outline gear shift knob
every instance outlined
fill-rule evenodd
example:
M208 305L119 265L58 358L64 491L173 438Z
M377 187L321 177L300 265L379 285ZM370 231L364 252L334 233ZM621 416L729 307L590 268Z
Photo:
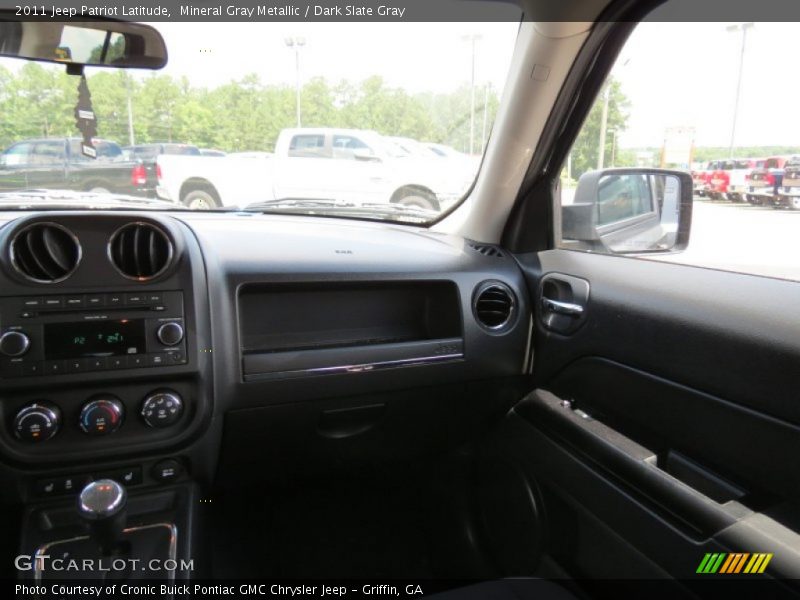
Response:
M111 479L101 479L87 484L82 490L78 498L78 511L80 516L88 526L91 539L99 545L101 552L105 555L110 554L120 542L126 519L127 492L122 485Z

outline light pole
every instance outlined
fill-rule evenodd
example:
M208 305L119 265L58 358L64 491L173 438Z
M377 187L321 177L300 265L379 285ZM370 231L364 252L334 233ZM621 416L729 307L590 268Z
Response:
M296 125L299 129L301 126L300 87L300 60L299 58L300 50L306 43L305 38L300 36L291 36L285 38L285 43L287 47L294 50L295 56L295 61L296 79L295 83L296 101Z
M131 79L129 75L125 73L125 84L127 100L127 113L129 145L134 147L135 143L133 117L131 83Z
M617 142L617 129L611 128L613 129L608 129L608 133L612 135L612 145L610 163L610 167L615 167L615 163Z
M467 41L471 43L471 82L470 86L471 90L470 119L470 131L469 154L474 155L475 111L475 76L476 54L476 42L482 39L481 34L471 34L462 36L462 41Z
M487 118L489 98L489 94L491 83L487 82L485 85L484 96L483 118L482 129L482 136L481 140L482 142L481 149L482 154L485 150L487 141Z
M741 44L735 100L729 148L729 158L733 158L733 152L735 141L736 125L737 125L739 105L741 90L744 58L745 54L747 31L754 26L754 22L747 22L745 23L737 24L726 27L726 31L731 32L736 32L741 31Z
M603 101L599 136L598 153L597 169L602 170L604 163L604 159L606 135L610 97L610 87L611 85L610 80L605 84L605 88L603 92Z

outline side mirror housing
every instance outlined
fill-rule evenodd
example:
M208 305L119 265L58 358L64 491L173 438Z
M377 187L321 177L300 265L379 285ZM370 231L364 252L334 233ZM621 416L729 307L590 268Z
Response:
M365 161L380 162L381 160L378 156L373 153L370 149L364 148L354 148L353 151L353 156L356 160Z
M610 253L661 253L682 251L688 245L691 222L693 195L693 182L690 173L676 170L641 168L615 168L588 172L581 176L572 203L562 205L562 239L564 247Z

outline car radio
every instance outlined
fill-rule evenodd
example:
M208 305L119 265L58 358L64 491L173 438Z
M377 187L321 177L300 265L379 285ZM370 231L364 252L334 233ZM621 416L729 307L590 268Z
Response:
M27 377L182 364L186 364L186 343L182 291L139 292L56 295L0 298L0 377Z

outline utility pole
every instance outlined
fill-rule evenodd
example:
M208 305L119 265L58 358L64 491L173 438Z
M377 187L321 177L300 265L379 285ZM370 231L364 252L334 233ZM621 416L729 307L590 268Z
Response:
M730 140L729 147L729 158L733 158L737 122L742 82L743 68L746 44L747 31L754 26L753 21L729 26L725 30L731 32L741 31L741 40L740 57L738 69L737 84Z
M485 85L484 103L483 112L482 136L481 141L482 141L481 150L482 154L485 151L487 140L487 117L489 98L489 90L491 85L488 81Z
M599 137L598 152L597 169L599 170L603 168L604 160L606 133L610 96L610 81L605 84L605 88L603 92L603 101Z
M471 42L471 82L470 86L471 90L470 115L470 131L469 152L470 156L474 154L475 120L475 86L476 64L476 42L483 38L478 34L462 35L462 40Z
M296 124L297 128L301 128L301 113L300 98L301 94L300 81L300 50L305 44L305 38L300 36L293 36L285 38L286 46L294 50L295 58L295 69L296 73L295 84L296 106Z
M611 152L610 167L615 167L616 152L617 142L617 129L608 129L608 133L612 135L612 147Z
M125 73L125 77L127 100L128 133L129 137L129 145L134 147L135 143L133 120L132 102L131 85L130 76Z

